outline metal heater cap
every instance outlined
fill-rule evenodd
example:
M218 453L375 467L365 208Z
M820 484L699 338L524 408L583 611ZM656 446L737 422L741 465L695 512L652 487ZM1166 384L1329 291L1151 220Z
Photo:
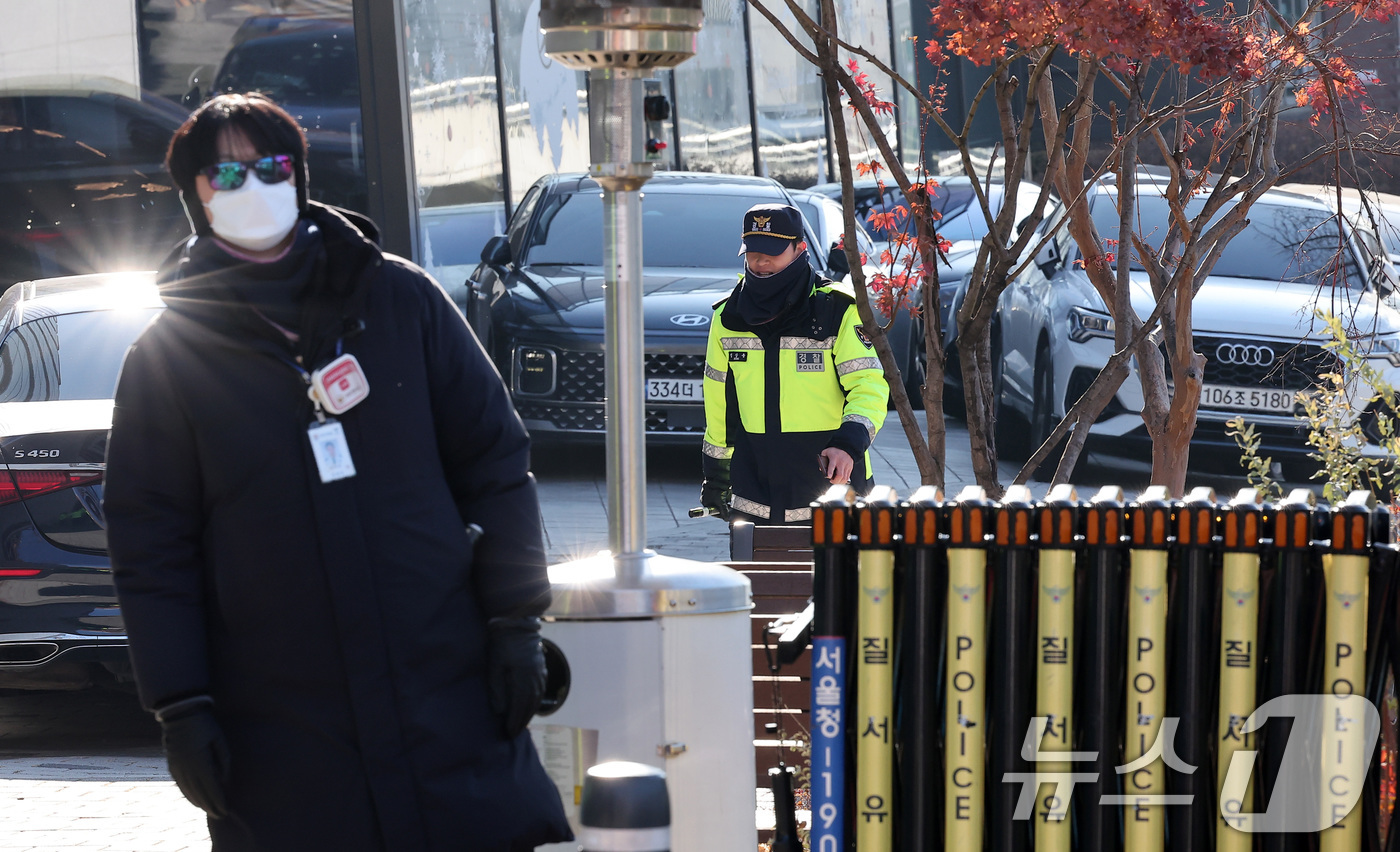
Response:
M606 0L542 0L540 16L546 54L568 67L579 69L645 69L674 67L696 54L698 34L704 19L702 0L631 0L625 3Z

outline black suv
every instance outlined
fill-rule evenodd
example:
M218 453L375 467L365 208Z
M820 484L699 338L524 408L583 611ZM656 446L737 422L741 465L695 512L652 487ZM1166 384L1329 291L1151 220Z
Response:
M549 175L532 186L511 218L506 234L490 239L468 283L466 314L508 383L518 410L534 438L604 435L603 202L600 186L583 174ZM647 433L654 440L696 441L705 429L701 384L713 303L733 290L744 261L738 256L743 212L758 203L793 203L783 186L768 178L662 171L644 186L642 199ZM827 272L828 257L817 247L812 262ZM808 246L820 247L809 224Z

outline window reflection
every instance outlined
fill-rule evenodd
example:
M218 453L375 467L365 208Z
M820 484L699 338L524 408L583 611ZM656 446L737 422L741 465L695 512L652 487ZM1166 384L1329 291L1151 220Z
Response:
M814 66L797 53L765 16L751 12L752 58L754 66L754 94L758 119L760 160L767 175L790 187L801 188L826 181L826 125L823 104L824 93ZM775 4L772 9L789 31L799 35L802 31L785 5ZM815 18L818 13L817 2L806 0L804 10Z
M891 67L889 18L887 0L845 0L836 6L841 18L842 38L849 43L863 47ZM883 158L863 120L847 111L846 124L852 163ZM855 59L877 88L878 96L883 100L893 101L894 97L892 82L888 76L879 72L866 60L851 55L843 50L841 54L842 64ZM882 131L892 146L897 144L894 114L881 115Z
M1247 226L1228 243L1209 272L1212 276L1272 280L1284 284L1320 288L1362 289L1366 283L1354 253L1339 228L1338 217L1323 210L1257 202L1250 210ZM1134 231L1157 257L1166 257L1169 270L1173 262L1166 253L1170 219L1168 203L1160 196L1142 195L1136 203ZM1100 235L1119 233L1118 206L1110 200L1097 199L1090 211ZM1186 207L1188 217L1198 214L1205 202L1194 198ZM1144 269L1135 248L1131 269ZM1228 204L1207 227L1213 225L1233 206Z
M681 167L686 170L752 175L754 166L753 137L748 104L748 76L744 58L743 0L704 0L705 23L699 35L697 55L675 68L676 114L679 124Z
M312 199L366 213L368 199L363 158L358 66L352 17L352 0L284 0L268 7L229 0L140 0L140 19L145 32L141 42L141 68L143 85L191 110L215 93L235 91L262 91L278 102L306 129L309 144L310 194Z
M536 179L546 174L587 170L589 162L586 73L567 68L544 54L539 18L540 0L499 0L501 49L512 201L517 203Z
M159 309L126 311L95 311L46 316L27 321L12 330L0 346L0 402L110 399L114 393L119 370L126 351L157 314Z
M16 81L0 86L0 289L21 280L89 272L154 268L188 228L179 199L163 168L164 151L171 134L186 116L183 108L113 78L91 77L67 86Z
M411 124L419 213L421 263L461 305L465 303L465 280L478 262L481 246L504 227L505 208L490 0L407 0L404 5L407 40L405 48L409 79Z
M891 67L904 79L918 88L913 25L910 0L893 0L891 26L894 32L894 63ZM919 159L921 130L924 124L918 101L912 94L896 84L895 97L891 99L898 105L899 135L902 160L909 166L917 166Z

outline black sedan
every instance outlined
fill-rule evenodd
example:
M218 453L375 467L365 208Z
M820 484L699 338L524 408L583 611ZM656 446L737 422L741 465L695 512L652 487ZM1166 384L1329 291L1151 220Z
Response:
M16 284L0 298L0 688L69 689L131 681L125 634L110 574L101 501L107 433L110 427L115 385L125 351L162 308L151 272L78 276Z
M489 240L468 283L467 316L508 382L519 414L535 438L599 435L604 434L604 328L603 209L601 188L583 174L546 176L530 188L502 235ZM739 250L743 212L757 203L793 203L786 189L767 178L663 171L644 186L642 199L646 378L647 382L646 430L653 439L694 441L704 429L702 386L705 350L713 303L732 290L744 265ZM825 273L829 261L809 225L813 263Z

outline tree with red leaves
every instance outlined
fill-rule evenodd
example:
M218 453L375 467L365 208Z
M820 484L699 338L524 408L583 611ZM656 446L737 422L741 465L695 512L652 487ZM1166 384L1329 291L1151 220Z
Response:
M1142 417L1153 442L1152 481L1182 494L1206 361L1192 346L1191 302L1225 246L1246 226L1251 206L1268 190L1318 162L1331 162L1337 183L1364 183L1356 155L1395 153L1392 135L1365 102L1365 86L1343 47L1350 22L1385 19L1400 10L1400 0L1315 0L1294 20L1285 19L1268 0L1250 0L1246 8L1209 9L1203 0L945 0L929 7L934 38L920 46L936 70L958 56L986 69L985 81L962 117L944 110L941 70L933 82L905 80L868 48L841 40L835 0L822 0L818 18L809 17L796 0L782 0L802 32L790 31L765 5L779 0L749 0L822 73L836 126L835 142L846 188L848 246L854 246L850 154L843 127L847 110L863 124L880 156L855 170L890 178L905 194L907 205L875 224L914 223L903 258L881 258L892 270L865 281L857 262L851 262L865 328L872 328L888 376L898 375L869 300L868 288L885 317L903 303L921 312L930 368L923 401L928 412L940 411L942 350L938 329L938 224L926 200L931 177L901 164L880 128L889 104L861 68L862 64L882 73L917 99L925 146L955 149L975 187L997 170L1009 196L1022 182L1036 142L1045 160L1039 206L1028 215L1008 204L993 216L984 191L976 194L988 227L957 312L958 348L976 478L995 497L1002 492L996 465L993 322L1000 294L1056 235L1041 223L1051 191L1067 209L1060 221L1086 260L1082 268L1115 320L1115 353L1101 373L1033 452L1015 481L1024 482L1069 435L1053 481L1068 480L1092 424L1128 375L1134 356L1143 393ZM1170 233L1145 235L1134 228L1138 180L1145 163L1163 169ZM1281 112L1307 105L1319 131L1310 151L1283 164L1275 157ZM939 459L942 431L929 416L928 439L921 436L902 392L893 394L926 483L943 484ZM1088 193L1101 181L1113 180L1120 214L1117 234L1099 234L1089 214ZM1001 136L987 167L975 163L970 138L978 109L994 109ZM1129 263L1114 264L1117 245L1140 260L1157 304L1144 318L1131 307ZM928 143L935 133L947 139L948 147Z

